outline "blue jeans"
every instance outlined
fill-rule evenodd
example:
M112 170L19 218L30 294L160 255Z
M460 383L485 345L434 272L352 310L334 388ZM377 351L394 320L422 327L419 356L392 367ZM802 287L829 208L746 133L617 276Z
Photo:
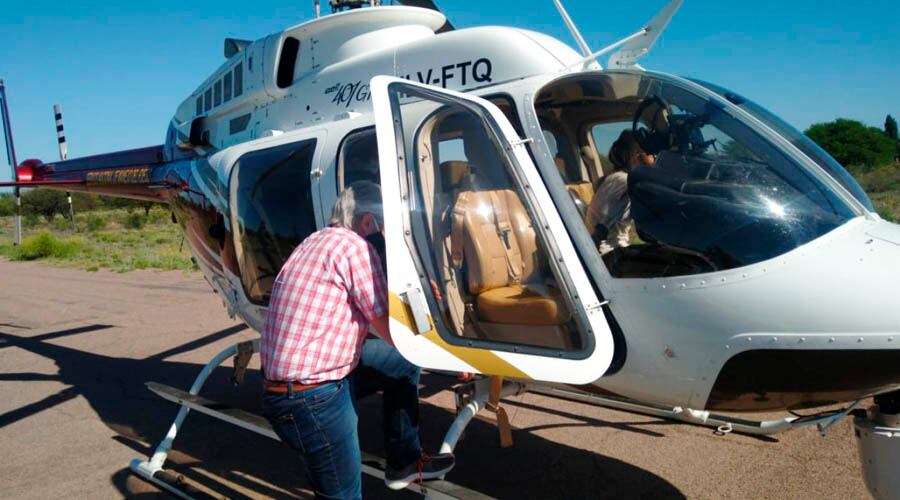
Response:
M354 402L380 390L383 391L383 406L382 417L387 466L394 469L400 469L408 465L421 456L422 450L419 438L419 412L418 387L420 372L419 368L408 361L394 348L381 339L367 339L363 346L359 364L349 377Z
M302 459L307 479L319 499L353 499L361 497L361 457L357 429L356 400L383 389L383 425L388 468L400 469L416 460L422 453L418 432L419 409L418 402L419 368L404 359L398 351L380 339L371 339L364 342L359 365L347 378L298 393L281 394L263 393L263 412L280 439L296 451Z
M298 452L302 459L307 479L316 494L316 498L329 499L361 499L361 457L357 429L358 419L351 396L349 379L345 379L335 382L331 382L316 388L300 392L284 394L263 393L263 412L282 441Z

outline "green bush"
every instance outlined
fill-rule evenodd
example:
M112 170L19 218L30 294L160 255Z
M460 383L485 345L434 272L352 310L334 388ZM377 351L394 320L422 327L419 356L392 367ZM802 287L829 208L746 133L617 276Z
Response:
M868 127L857 121L842 119L838 119L831 122L812 125L805 133L843 165L852 171L867 171L894 160L897 153L897 142L886 136L880 129L873 127Z
M104 207L112 209L125 208L129 213L132 212L137 208L142 208L146 202L137 200L105 196L98 198Z
M885 208L879 208L877 211L879 215L885 220L889 222L896 222L894 223L900 222L894 214Z
M23 222L24 226L30 228L38 226L40 222L38 214L34 213L26 213L23 218Z
M126 228L139 230L143 228L147 221L147 217L140 213L136 212L132 212L127 215L124 222L124 225Z
M14 215L15 211L15 200L13 196L8 194L0 194L0 216L10 216Z
M148 213L148 223L153 224L158 224L165 223L170 221L170 213L164 205L154 204Z
M43 232L36 236L25 239L20 246L14 248L11 257L15 260L34 260L46 258L57 258L62 259L70 256L77 252L78 246L75 242L63 241L52 236L48 232Z
M108 222L107 218L101 215L91 214L87 219L86 224L87 231L94 232L104 229L107 226Z
M72 225L70 220L66 217L55 217L52 221L52 227L57 231L66 231L71 229Z

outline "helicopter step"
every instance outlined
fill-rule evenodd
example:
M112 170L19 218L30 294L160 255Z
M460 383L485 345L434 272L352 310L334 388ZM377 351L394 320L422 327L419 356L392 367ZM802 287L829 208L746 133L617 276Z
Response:
M129 466L134 473L180 498L190 499L209 498L208 494L194 487L179 474L162 468L176 436L188 412L193 410L272 439L280 440L264 417L241 409L230 407L222 403L198 395L199 390L212 370L228 357L235 356L239 364L240 353L258 349L258 340L233 345L226 349L207 364L198 376L190 392L155 382L147 382L147 388L164 399L178 404L181 408L166 437L161 441L152 457L148 460L134 459ZM428 498L445 499L485 500L491 497L444 480L412 483L405 488ZM384 480L385 463L382 458L362 452L362 472L378 479Z

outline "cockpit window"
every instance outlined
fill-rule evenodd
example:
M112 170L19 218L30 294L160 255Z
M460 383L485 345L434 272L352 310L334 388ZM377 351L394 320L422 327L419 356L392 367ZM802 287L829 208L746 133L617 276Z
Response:
M820 166L846 189L871 212L875 212L875 208L865 191L846 169L822 148L808 137L760 105L722 87L699 80L692 81L711 90L746 111L784 137Z
M653 277L690 275L741 267L778 256L827 233L857 214L821 179L728 111L726 105L714 96L701 95L672 82L642 73L610 73L588 77L581 75L560 80L541 90L536 101L537 116L555 116L568 130L591 130L578 140L613 143L606 145L597 144L597 152L611 163L612 171L597 181L583 218L611 274L616 277Z

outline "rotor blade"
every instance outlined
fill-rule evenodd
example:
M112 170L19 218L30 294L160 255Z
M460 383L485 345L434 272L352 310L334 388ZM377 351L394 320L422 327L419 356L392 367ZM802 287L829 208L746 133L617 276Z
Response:
M406 6L425 8L428 9L443 13L432 0L397 0L397 3ZM437 33L441 33L455 29L448 19L446 20L444 25L435 32Z
M632 67L636 65L637 61L646 55L655 43L664 29L666 28L674 15L684 0L672 0L669 4L664 7L657 15L652 18L646 26L646 33L642 36L632 40L622 46L621 49L611 55L608 61L607 67L612 68L617 68Z

